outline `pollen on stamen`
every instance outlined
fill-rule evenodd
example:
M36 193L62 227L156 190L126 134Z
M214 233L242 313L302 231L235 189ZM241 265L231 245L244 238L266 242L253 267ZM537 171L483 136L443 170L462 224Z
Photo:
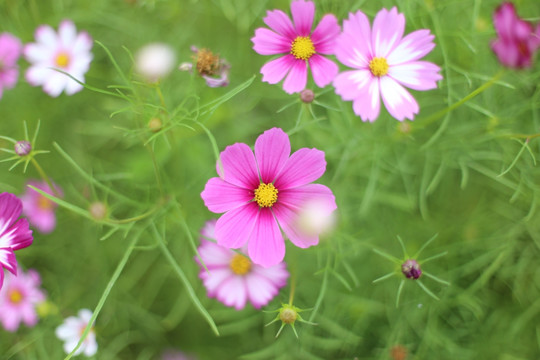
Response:
M251 268L251 261L245 256L240 254L236 254L232 259L229 266L234 273L238 275L244 275L250 272Z
M386 75L388 72L389 66L386 59L382 57L375 57L370 61L369 66L370 70L374 76L380 77Z
M260 207L271 207L276 203L277 199L278 190L274 186L272 183L267 184L261 183L258 188L254 192L254 199Z
M62 52L58 54L55 59L56 65L59 67L64 68L68 66L70 61L69 55L64 52Z
M313 43L309 36L297 36L293 41L291 45L291 53L296 59L307 60L313 55L315 54L315 48Z

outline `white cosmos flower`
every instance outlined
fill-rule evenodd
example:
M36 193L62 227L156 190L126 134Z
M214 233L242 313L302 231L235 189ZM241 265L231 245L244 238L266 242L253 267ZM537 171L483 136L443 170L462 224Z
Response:
M169 45L161 43L150 43L139 49L135 56L135 64L137 72L144 77L150 82L155 82L169 74L175 65L176 58L174 50Z
M91 50L93 43L89 34L84 31L77 33L74 23L69 20L65 20L59 25L58 34L49 25L42 25L36 29L35 36L36 42L28 44L24 47L24 56L31 64L26 73L26 80L33 86L43 86L43 90L52 97L57 97L63 90L69 96L83 89L81 85L66 75L54 69L58 69L69 74L81 82L84 82L84 75L88 70L93 57Z
M64 323L56 328L55 334L59 339L64 341L64 350L68 355L75 348L81 337L92 316L92 312L87 309L81 309L78 314L78 317L72 316L65 319ZM93 326L88 335L83 342L81 346L74 354L75 356L83 352L85 356L90 357L96 354L98 347Z

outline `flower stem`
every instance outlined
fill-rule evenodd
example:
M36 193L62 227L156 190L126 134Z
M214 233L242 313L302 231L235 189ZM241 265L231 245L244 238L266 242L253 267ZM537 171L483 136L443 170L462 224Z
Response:
M34 166L40 175L42 179L46 182L53 193L55 197L60 197L60 196L56 189L53 185L50 179L39 164L35 159L34 157L31 157L31 161Z

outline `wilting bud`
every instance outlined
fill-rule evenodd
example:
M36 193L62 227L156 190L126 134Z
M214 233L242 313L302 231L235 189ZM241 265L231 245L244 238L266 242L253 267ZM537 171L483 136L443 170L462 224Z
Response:
M15 153L20 156L25 156L29 154L31 152L32 148L31 143L25 140L20 140L22 141L17 141L14 146Z
M313 102L315 96L313 91L310 89L305 89L300 92L300 97L301 101L305 103L309 103Z
M135 63L136 71L150 82L155 82L169 74L175 65L176 57L173 49L168 45L161 43L151 43L141 48L135 55Z
M151 131L155 133L161 130L162 126L162 121L158 118L152 118L148 123L148 127L150 130Z
M410 259L403 263L401 267L402 268L402 272L407 278L412 279L417 279L421 276L422 272L420 268L420 266L416 260Z
M107 207L104 203L97 201L92 203L89 207L89 211L92 217L96 220L102 220L106 218L107 214Z

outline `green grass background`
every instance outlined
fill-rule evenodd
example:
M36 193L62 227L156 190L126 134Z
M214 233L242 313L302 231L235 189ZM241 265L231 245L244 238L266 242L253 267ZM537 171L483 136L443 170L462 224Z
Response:
M123 73L122 77L102 47L93 45L94 60L85 78L88 85L115 93L111 85L130 86L121 90L129 100L87 90L70 97L52 98L24 82L22 75L28 64L20 60L21 76L17 88L5 92L0 102L0 135L23 139L25 120L31 133L42 120L36 148L51 151L36 158L54 182L63 187L65 206L57 209L58 226L51 235L35 233L33 246L16 253L21 267L38 269L53 309L36 327L0 335L0 359L63 359L65 355L53 331L64 319L81 309L101 307L96 325L99 350L94 359L158 359L165 348L174 348L207 359L390 359L390 348L399 344L409 349L409 359L485 359L520 360L540 358L540 237L538 141L533 135L522 153L526 137L540 130L540 65L524 71L503 70L488 46L495 34L491 18L498 0L317 1L317 19L332 11L340 21L359 8L372 19L381 8L395 6L407 16L406 33L422 28L432 29L437 46L425 59L440 64L444 79L435 91L413 92L422 109L406 131L384 109L375 124L363 123L353 112L351 102L342 102L330 87L316 90L316 104L302 105L296 95L286 95L279 85L262 84L259 68L271 58L255 54L250 40L267 10L279 8L289 13L289 1L234 0L162 1L0 0L0 28L32 43L34 29L42 23L55 27L68 17L109 50ZM294 305L309 310L302 314L319 325L296 324L299 340L288 327L275 339L279 324L264 326L276 315L247 308L237 312L208 297L199 279L190 236L197 242L199 230L206 220L218 217L206 209L199 195L208 179L215 176L215 153L202 125L210 131L220 151L237 141L253 145L259 133L276 126L288 131L293 149L313 146L326 152L327 171L319 181L333 189L338 206L338 225L317 247L301 250L288 243L286 260L295 280ZM232 64L228 88L209 89L200 77L176 70L160 84L169 117L160 114L156 90L136 83L129 53L152 41L167 42L177 51L179 61L191 61L190 45L210 48ZM401 275L394 264L373 252L374 248L402 258L398 234L412 254L436 233L438 237L424 250L421 259L446 251L447 255L427 263L422 269L452 284L446 287L424 276L422 280L441 301L431 298L411 280L405 283L399 307L394 306ZM25 174L20 166L9 172L11 163L0 163L0 190L22 194L26 180L39 177L31 164ZM157 208L149 217L120 225L85 217L90 202L107 202L111 219L127 219ZM536 0L515 1L519 14L530 21L540 21L540 6ZM161 116L167 130L154 135L145 126L153 116ZM167 254L183 272L202 306L195 304ZM289 299L290 283L265 309L274 310ZM221 336L217 336L200 312L208 311ZM396 276L375 285L371 281L396 269ZM474 97L469 95L482 86L484 90Z

